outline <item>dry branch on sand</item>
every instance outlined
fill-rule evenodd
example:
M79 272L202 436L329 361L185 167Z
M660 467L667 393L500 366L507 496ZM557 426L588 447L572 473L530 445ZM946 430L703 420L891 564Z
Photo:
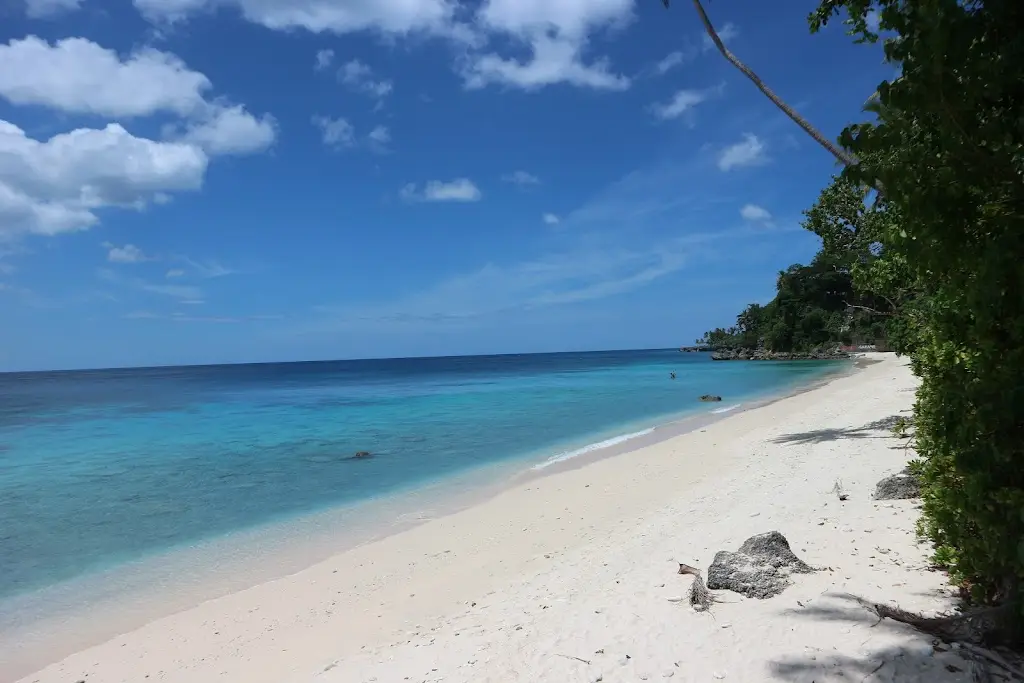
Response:
M692 575L694 579L690 587L688 597L690 606L696 611L706 611L710 609L711 605L715 600L713 596L708 589L701 576L700 570L684 563L680 563L678 573Z

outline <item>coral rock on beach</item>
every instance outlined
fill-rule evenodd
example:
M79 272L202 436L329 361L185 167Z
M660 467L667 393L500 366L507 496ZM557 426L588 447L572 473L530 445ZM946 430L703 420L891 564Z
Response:
M730 590L750 597L765 599L779 594L792 583L788 577L793 573L809 573L816 571L797 557L792 551L786 538L777 530L749 537L736 552L718 551L708 571L707 588Z
M908 467L899 473L885 478L877 483L874 498L880 500L911 499L920 497L920 484L918 478L910 472Z

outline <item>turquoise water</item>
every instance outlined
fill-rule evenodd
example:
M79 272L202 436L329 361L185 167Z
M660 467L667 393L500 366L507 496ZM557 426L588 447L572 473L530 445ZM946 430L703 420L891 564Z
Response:
M691 413L706 412L790 389L842 367L835 363L713 363L706 354L685 354L672 350L247 365L14 374L0 374L0 597L21 593L203 539L387 494L491 464L522 459L524 468L583 452L586 445ZM723 395L723 404L700 404L695 398L705 392ZM356 451L369 451L373 457L354 458Z

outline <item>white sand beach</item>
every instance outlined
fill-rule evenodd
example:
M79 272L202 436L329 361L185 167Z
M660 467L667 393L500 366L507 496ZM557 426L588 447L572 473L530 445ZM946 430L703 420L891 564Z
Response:
M873 501L875 482L902 469L910 455L887 430L869 425L886 417L909 414L916 382L904 360L880 353L875 363L809 391L745 412L736 412L698 431L527 481L473 507L339 554L301 572L200 604L53 663L27 677L24 670L0 678L36 683L206 682L289 683L592 681L919 681L966 681L969 668L954 649L934 648L932 640L903 625L878 619L851 599L850 595L926 612L949 610L953 601L943 573L927 570L927 548L915 543L916 501ZM677 574L679 561L707 570L717 550L736 550L748 536L774 529L784 533L798 557L822 571L793 577L793 585L777 596L763 601L721 590L710 612L694 612L684 599L692 578ZM832 489L838 480L849 497L842 503Z

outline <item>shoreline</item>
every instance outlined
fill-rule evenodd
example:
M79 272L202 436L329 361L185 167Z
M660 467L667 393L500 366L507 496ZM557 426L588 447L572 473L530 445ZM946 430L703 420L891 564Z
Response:
M278 583L291 581L343 556L359 554L374 546L391 545L396 537L410 534L417 535L428 525L443 526L473 508L491 504L498 498L507 497L512 489L529 491L532 487L544 482L548 485L559 477L576 476L582 471L599 464L605 464L618 460L625 453L636 455L643 451L663 447L667 443L710 431L717 425L738 420L751 421L749 417L765 407L783 405L787 400L816 391L857 374L857 370L871 363L862 359L825 377L816 379L808 385L790 389L785 394L754 402L734 411L720 414L712 418L710 413L704 413L658 427L648 434L616 444L610 448L591 451L582 455L550 466L539 473L528 471L522 472L523 461L515 462L520 475L493 487L484 494L470 495L471 499L433 516L422 516L413 520L399 520L386 535L371 537L337 554L328 554L329 560L317 562L297 561L295 571L275 580L242 588L199 605L200 610L212 604ZM140 631L146 630L158 623L195 611L195 607L150 623ZM102 622L104 615L92 613L89 620L94 630L97 621ZM683 431L673 432L671 428L680 429L679 423L687 423ZM695 423L701 418L710 419L706 424Z
M845 363L813 379L712 410L695 409L686 413L653 417L641 424L655 423L637 432L622 433L572 449L529 453L370 498L344 503L169 549L0 600L0 670L30 670L51 662L54 654L64 657L156 620L221 597L288 576L349 550L399 534L428 522L467 510L521 484L584 467L594 462L623 455L696 431L723 420L812 390L861 369L860 363ZM621 429L635 429L638 423L621 425Z

